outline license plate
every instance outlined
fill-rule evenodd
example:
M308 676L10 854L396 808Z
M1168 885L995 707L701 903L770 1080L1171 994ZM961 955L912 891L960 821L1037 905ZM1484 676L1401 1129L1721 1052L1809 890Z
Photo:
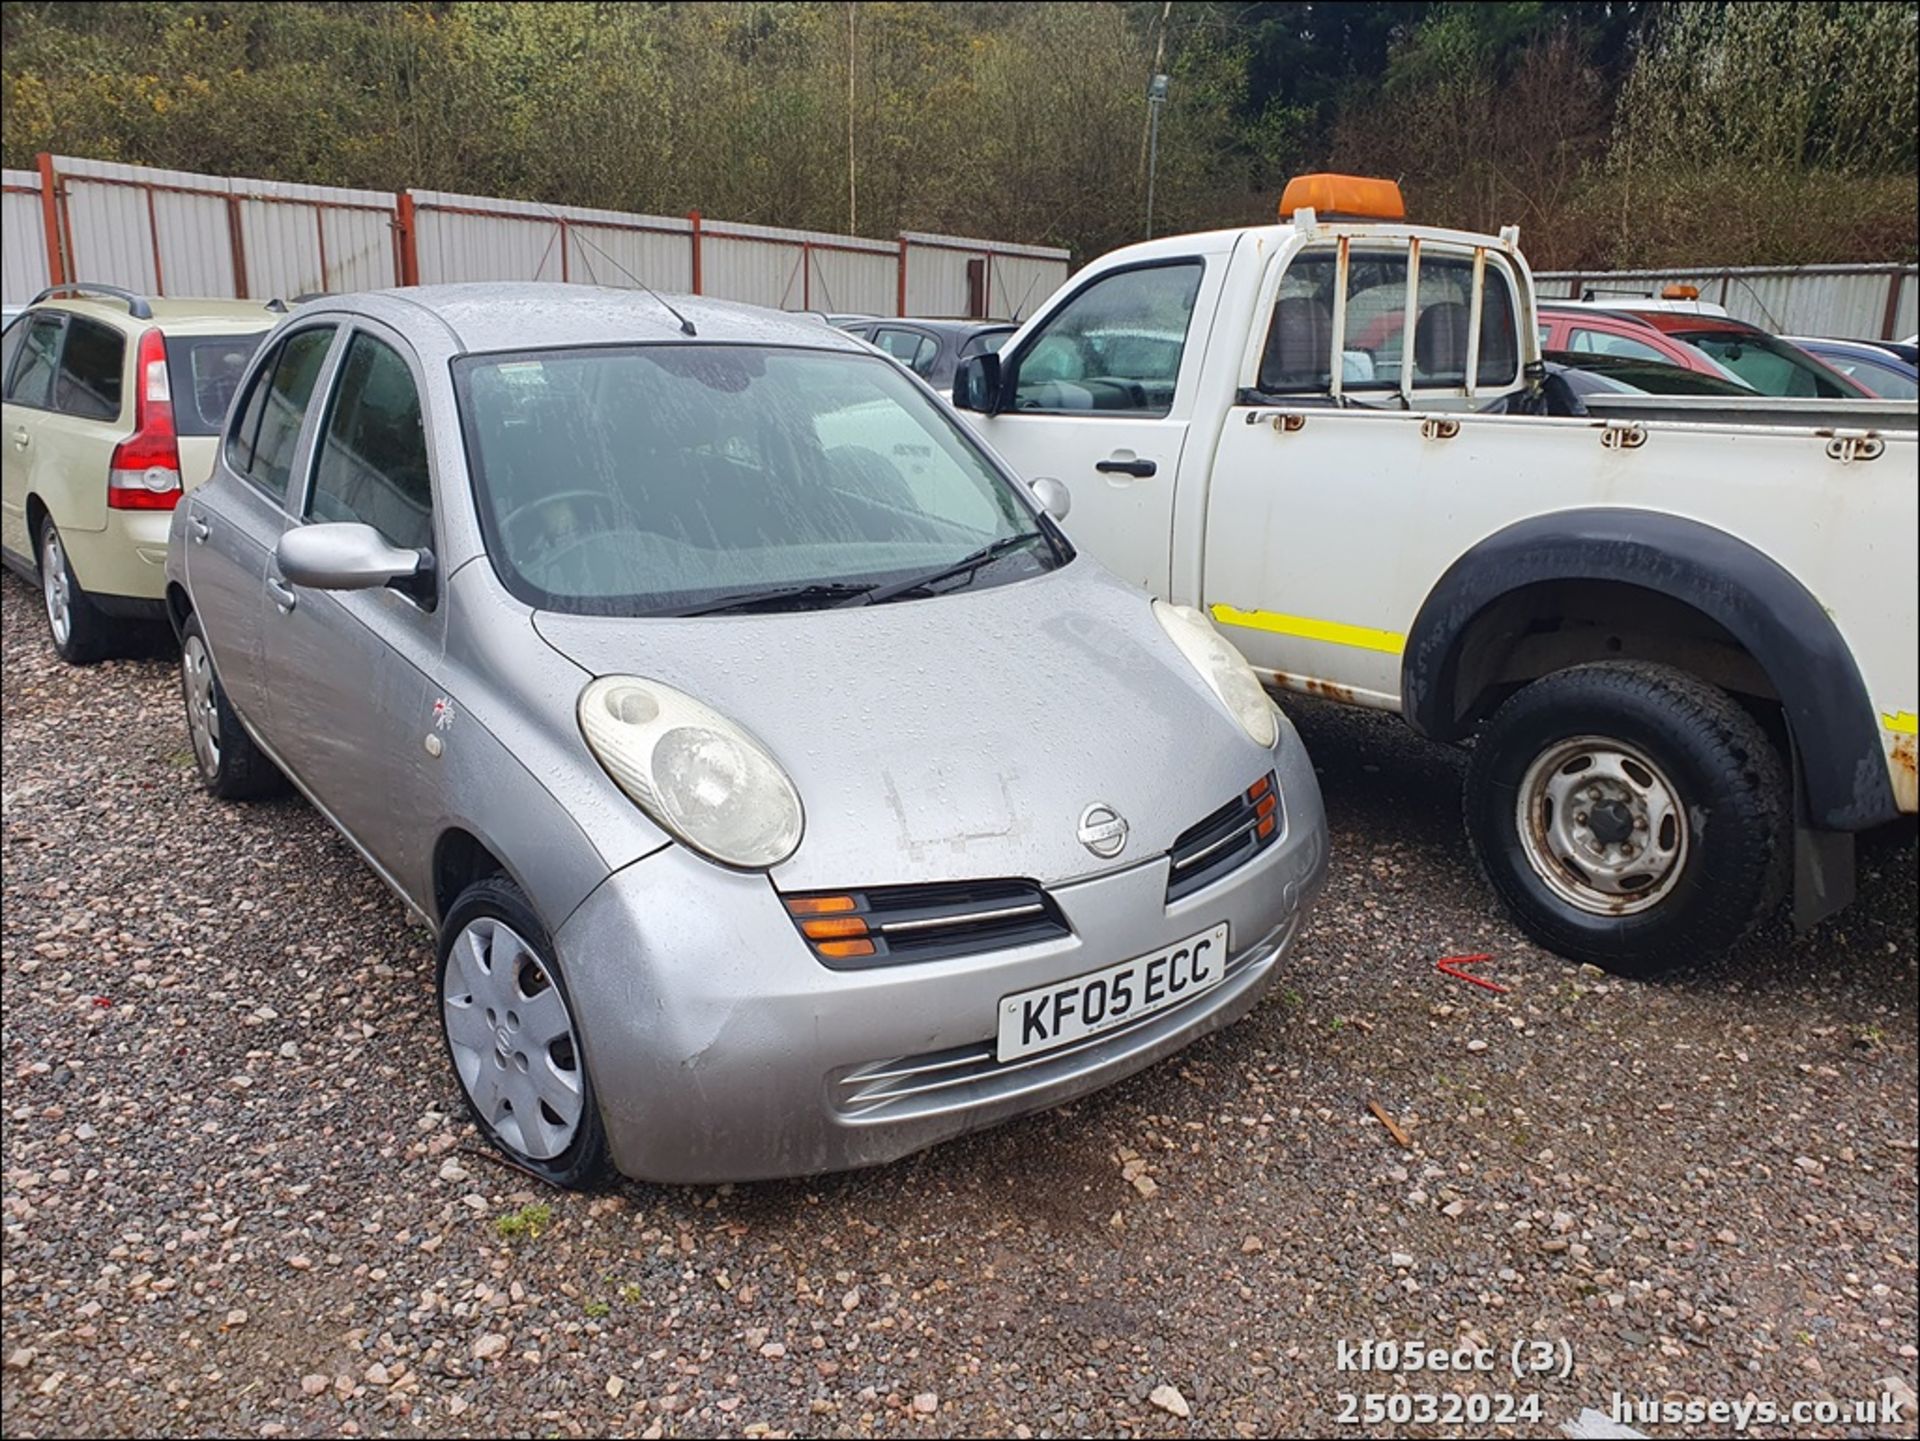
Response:
M1161 950L1061 982L1004 997L1000 1006L996 1059L1004 1062L1074 1042L1184 1002L1220 983L1225 978L1228 926L1224 923Z

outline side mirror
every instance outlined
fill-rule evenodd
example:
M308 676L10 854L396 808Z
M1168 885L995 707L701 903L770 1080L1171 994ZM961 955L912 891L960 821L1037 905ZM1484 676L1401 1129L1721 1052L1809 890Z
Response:
M1001 357L992 351L962 359L956 368L953 390L953 403L956 408L987 414L998 413L1002 378Z
M414 594L431 594L433 566L430 552L392 546L373 526L357 522L304 524L283 534L276 548L276 560L282 576L293 584L313 589L341 591L375 589L389 586Z
M1071 507L1071 492L1063 482L1054 477L1039 477L1030 482L1030 490L1047 514L1057 521L1065 521Z

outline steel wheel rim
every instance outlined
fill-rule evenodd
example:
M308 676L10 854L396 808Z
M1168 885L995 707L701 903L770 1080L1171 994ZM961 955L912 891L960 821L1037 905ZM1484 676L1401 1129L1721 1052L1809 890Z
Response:
M550 1161L566 1152L578 1135L585 1115L584 1064L575 1025L549 967L525 939L500 920L484 916L469 923L454 939L448 956L443 993L443 1019L457 1074L472 1105L508 1148L533 1160Z
M209 655L201 636L193 635L188 638L182 649L182 687L190 734L196 759L204 776L211 778L217 774L221 758L216 717L214 677Z
M56 531L49 528L44 537L41 569L44 601L50 630L57 645L66 646L71 633L72 594L64 551Z
M1518 792L1516 821L1522 849L1531 868L1558 898L1587 914L1624 917L1644 912L1667 897L1684 871L1690 850L1690 829L1678 789L1642 751L1612 738L1586 736L1565 740L1537 756L1524 775Z

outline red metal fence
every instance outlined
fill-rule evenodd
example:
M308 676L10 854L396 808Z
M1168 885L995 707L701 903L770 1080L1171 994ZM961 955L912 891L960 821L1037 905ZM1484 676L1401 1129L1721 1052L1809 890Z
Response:
M9 248L24 230L26 197L38 202L47 282L83 279L165 294L258 297L462 280L547 278L618 286L638 283L779 307L869 313L972 315L1027 313L1068 274L1067 251L907 232L889 241L747 225L702 216L664 217L417 190L361 191L192 174L42 154L34 185L8 178L7 191ZM36 266L8 263L8 299L33 281Z

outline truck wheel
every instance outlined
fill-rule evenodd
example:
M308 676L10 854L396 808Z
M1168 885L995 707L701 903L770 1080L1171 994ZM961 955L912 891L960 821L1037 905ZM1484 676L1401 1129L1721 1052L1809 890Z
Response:
M107 620L94 605L74 574L55 523L49 516L42 519L37 539L43 606L52 642L58 655L69 664L86 666L107 656L110 640Z
M517 1166L556 1186L589 1188L608 1168L608 1145L581 1039L581 1029L546 931L519 887L506 876L492 875L470 885L447 911L438 948L438 989L447 1051L478 1130Z
M189 614L181 633L181 687L197 773L206 791L223 800L246 799L281 793L286 787L285 779L271 760L257 747L234 713L216 676L198 616Z
M1573 667L1526 685L1495 712L1475 744L1465 789L1466 827L1478 861L1524 931L1551 951L1621 974L1645 979L1710 957L1733 943L1784 894L1790 847L1791 798L1787 768L1761 726L1730 695L1677 669L1652 663L1604 662Z

